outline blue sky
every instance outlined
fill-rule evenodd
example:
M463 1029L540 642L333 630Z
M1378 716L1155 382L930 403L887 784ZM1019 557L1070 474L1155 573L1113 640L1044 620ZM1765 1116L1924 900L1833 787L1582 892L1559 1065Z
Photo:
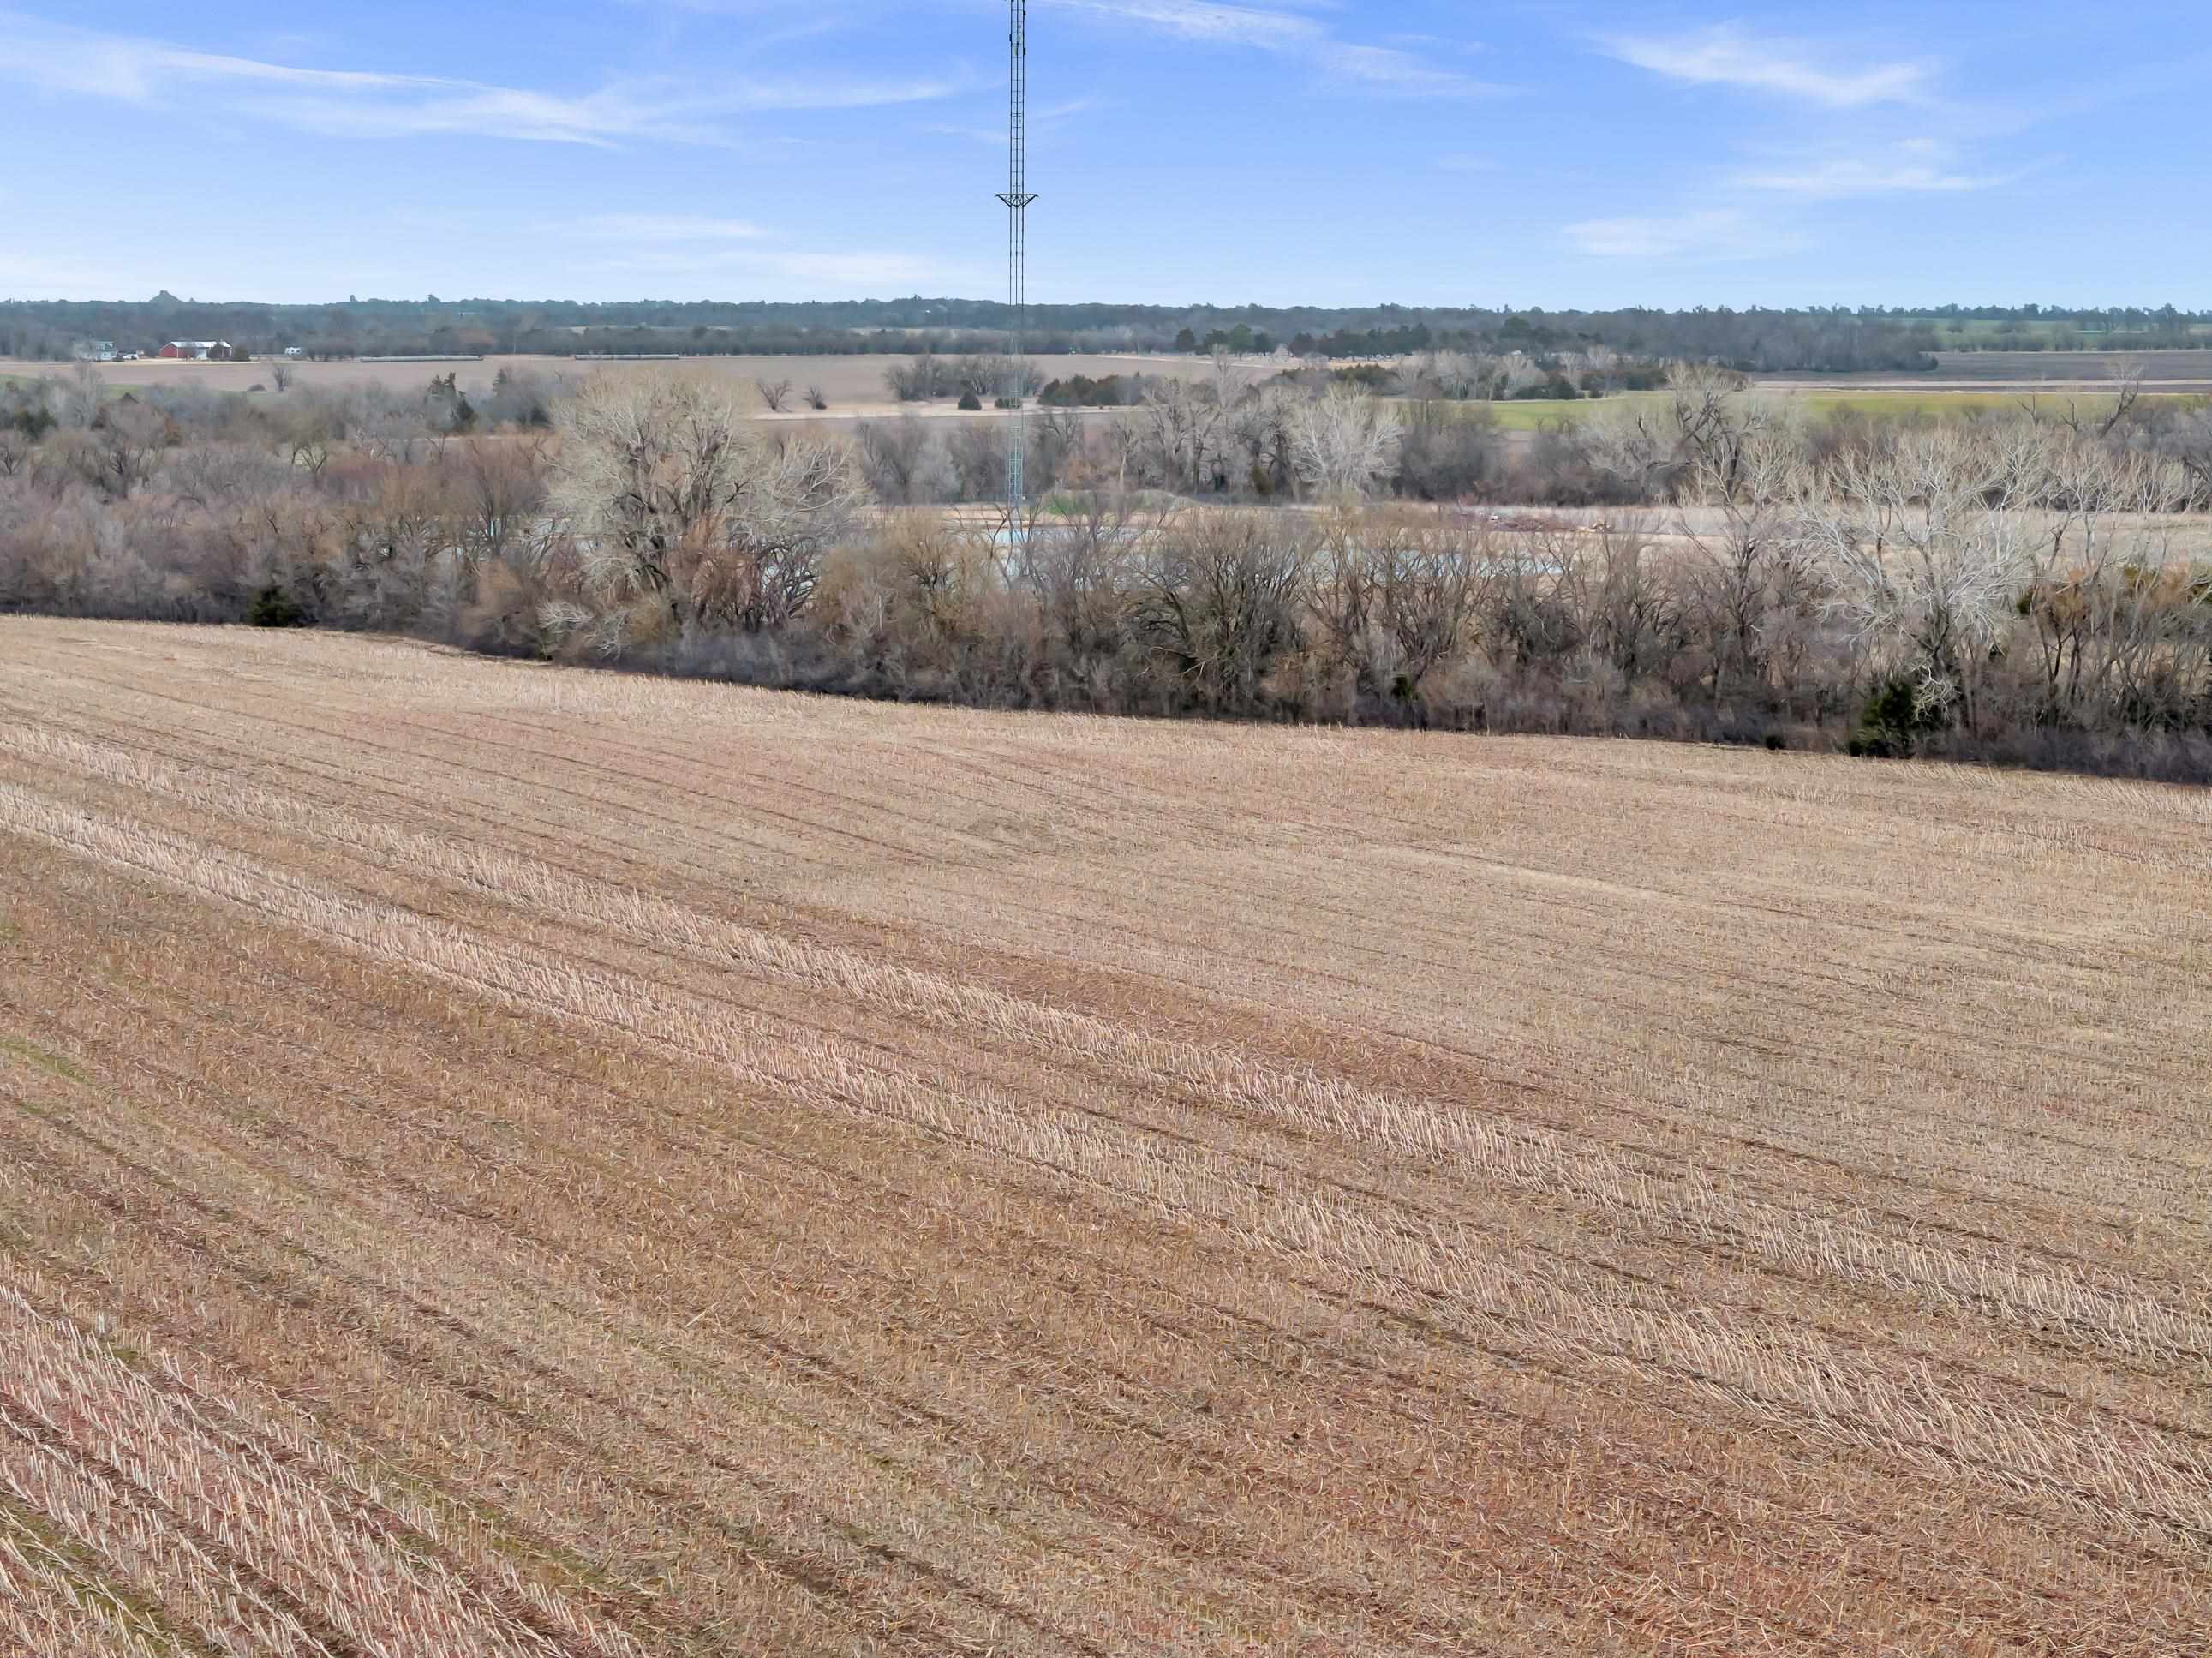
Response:
M2145 0L2106 12L2036 0L1765 6L1733 12L1659 3L1328 4L1322 0L1032 0L1033 295L1045 300L1582 306L1975 301L2212 305L2212 156L2202 108L2212 80L2212 11L2200 0ZM440 0L77 3L0 0L0 297L186 297L304 301L375 296L778 299L1002 292L1005 5L988 0Z

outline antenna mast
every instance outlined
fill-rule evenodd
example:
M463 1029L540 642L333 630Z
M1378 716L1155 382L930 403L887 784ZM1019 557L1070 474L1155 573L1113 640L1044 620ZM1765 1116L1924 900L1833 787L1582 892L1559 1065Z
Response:
M1010 0L1010 168L1008 190L998 197L1009 210L1009 304L1012 330L1006 398L1009 416L1006 523L1010 552L1026 544L1025 463L1027 431L1025 335L1026 328L1026 210L1037 197L1027 189L1026 0Z

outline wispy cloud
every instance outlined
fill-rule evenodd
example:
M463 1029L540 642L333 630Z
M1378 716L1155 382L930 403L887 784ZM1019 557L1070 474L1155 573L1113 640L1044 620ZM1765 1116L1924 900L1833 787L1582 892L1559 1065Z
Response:
M1046 130L1080 115L1111 106L1110 100L1085 96L1030 109L1029 118L1032 130ZM952 123L932 123L921 130L930 133L963 137L1003 148L1011 141L1006 125L984 125Z
M1797 167L1747 171L1735 174L1729 181L1742 188L1775 192L1808 199L1827 199L1899 193L1954 193L1982 190L2011 182L2021 175L1978 175L1948 170L1924 161L1835 158Z
M1046 4L1057 9L1102 14L1146 26L1189 39L1243 45L1278 50L1321 40L1327 35L1324 27L1313 18L1291 10L1215 3L1212 0L1043 0Z
M580 220L567 227L570 233L596 240L664 245L710 245L754 241L773 234L750 222L702 216L677 214L616 214L596 216Z
M577 246L579 262L640 280L688 282L707 288L738 282L751 286L778 281L848 292L907 293L957 276L935 259L896 250L819 248L793 246L781 231L750 222L679 213L597 215L544 228L545 234L562 236Z
M755 52L844 31L859 21L852 12L843 9L832 10L803 0L622 0L636 9L714 17L766 18L788 15L788 20L748 37L747 47Z
M1962 161L1959 145L1950 138L1926 136L1871 144L1854 139L1824 147L1772 152L1718 179L1719 187L1814 201L1888 195L1964 193L2005 186L2047 168L2049 158L2001 173L1975 168Z
M1481 43L1459 40L1431 33L1419 32L1401 32L1382 37L1386 44L1414 51L1439 51L1460 53L1476 53L1486 49Z
M1316 50L1314 59L1327 75L1343 83L1409 96L1470 96L1499 92L1504 89L1452 70L1438 69L1422 57L1403 49L1328 42Z
M641 137L707 143L726 137L726 123L750 113L868 107L930 100L962 90L964 83L946 76L859 82L827 75L781 81L738 79L707 86L672 79L616 82L587 93L570 94L439 76L305 67L202 52L140 37L101 33L0 11L0 76L39 91L158 106L181 92L222 95L234 112L313 132L359 138L457 135L595 145Z
M1566 227L1568 242L1583 252L1595 258L1648 260L1741 258L1778 250L1778 240L1764 234L1745 213L1733 209L1716 209L1677 215L1589 219Z
M1300 57L1312 68L1320 84L1334 89L1404 97L1473 96L1502 89L1451 70L1438 68L1432 60L1436 50L1470 50L1431 37L1395 37L1408 45L1371 46L1342 39L1312 10L1221 3L1214 0L1042 0L1042 4L1060 9L1102 15L1191 41L1244 46ZM1334 9L1316 0L1312 9Z
M930 285L945 286L951 279L946 267L933 260L902 252L867 250L844 252L776 250L750 258L742 263L757 273L805 284L889 293L899 290L917 291Z
M1683 37L1614 36L1602 42L1604 50L1619 59L1674 80L1694 85L1727 86L1785 95L1839 109L1853 109L1886 103L1913 101L1924 94L1933 75L1929 64L1902 59L1850 66L1837 61L1834 52L1799 40L1756 38L1733 26L1719 26Z

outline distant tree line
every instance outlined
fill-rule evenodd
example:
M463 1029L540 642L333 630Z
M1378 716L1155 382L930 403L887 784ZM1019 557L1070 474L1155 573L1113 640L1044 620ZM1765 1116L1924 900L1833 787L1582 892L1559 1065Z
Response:
M1881 307L1587 312L1468 307L1220 307L1085 304L1032 307L1028 343L1038 354L1144 352L1267 354L1282 346L1298 357L1370 358L1446 349L1480 354L1602 349L1650 361L1708 361L1746 372L1902 371L1932 367L1934 350L1967 344L2043 349L2056 342L2129 348L2212 346L2212 312L1942 307L1917 313ZM164 293L148 301L0 301L0 356L63 361L78 343L95 338L146 353L174 338L224 338L259 357L294 346L310 356L646 353L704 355L983 354L1001 350L1011 315L1000 301L923 298L812 303L372 300L313 306L202 303ZM1942 329L1969 322L2018 331L1962 337Z
M2015 307L1967 307L1948 304L1915 313L1898 312L1896 316L1936 327L1946 349L2048 350L2169 350L2212 348L2212 312L2182 312L2170 304L2157 307L2071 307L2030 304Z

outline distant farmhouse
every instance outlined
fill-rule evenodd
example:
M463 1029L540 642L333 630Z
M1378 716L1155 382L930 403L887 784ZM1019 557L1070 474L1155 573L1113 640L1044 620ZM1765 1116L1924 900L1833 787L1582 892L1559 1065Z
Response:
M118 360L118 353L112 341L82 341L73 349L73 357L81 361L112 362Z
M172 341L162 346L156 355L164 359L198 361L231 361L234 356L234 349L229 343L218 341Z

